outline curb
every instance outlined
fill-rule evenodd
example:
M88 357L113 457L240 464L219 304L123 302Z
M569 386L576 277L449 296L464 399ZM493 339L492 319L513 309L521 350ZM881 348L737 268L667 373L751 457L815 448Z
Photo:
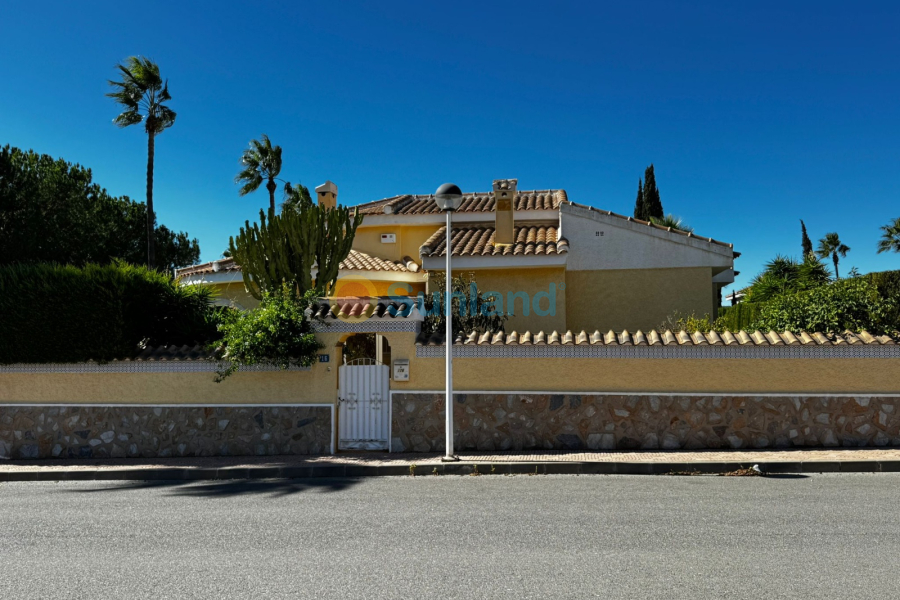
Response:
M196 468L184 467L165 467L145 469L50 469L38 471L0 471L0 482L75 481L149 481L172 480L240 480L317 478L353 478L391 476L477 475L545 475L558 474L581 475L669 475L722 474L757 465L764 475L819 473L874 473L900 472L900 460L885 461L818 461L796 462L695 462L688 463L594 462L527 462L481 463L467 462L420 465L333 465L311 466Z

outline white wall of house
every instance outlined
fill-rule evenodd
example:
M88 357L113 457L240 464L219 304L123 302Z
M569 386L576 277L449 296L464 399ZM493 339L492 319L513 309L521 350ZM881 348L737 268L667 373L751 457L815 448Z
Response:
M562 205L560 209L561 235L569 240L569 250L567 260L567 270L574 271L702 267L711 267L714 274L733 268L733 249L726 246L709 242L708 238L691 237L669 232L607 214L603 211L586 209L578 206Z

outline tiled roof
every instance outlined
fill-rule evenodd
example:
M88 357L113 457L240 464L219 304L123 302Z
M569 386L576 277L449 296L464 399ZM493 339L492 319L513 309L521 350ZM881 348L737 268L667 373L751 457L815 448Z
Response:
M568 252L568 241L564 238L558 238L558 224L516 226L514 232L516 243L497 247L493 243L495 229L492 224L475 224L473 225L463 225L452 229L451 243L453 256L517 256L562 254ZM442 226L420 248L421 257L446 255L446 226Z
M403 262L392 261L369 255L355 250L351 250L347 258L339 264L339 268L343 270L389 271L402 272L418 271L418 266L412 259L408 258Z
M186 275L204 274L217 272L240 271L240 266L236 264L232 257L191 266L182 269L178 269L177 272L179 278Z
M640 330L632 334L627 331L616 333L611 330L605 334L596 331L590 335L584 331L577 333L567 331L561 334L555 331L549 334L541 332L482 333L473 332L465 336L460 335L453 343L471 345L600 345L611 346L648 345L652 346L669 345L694 346L713 345L735 346L740 345L763 346L803 345L812 346L869 345L896 345L895 341L889 336L874 336L865 331L855 333L847 331L840 335L802 332L796 335L786 331L781 333L773 331L766 333L760 331L748 332L744 331L719 333L713 332L708 333L680 331L676 332L651 330L645 333ZM427 346L444 344L444 335L440 333L431 334L419 333L415 345Z
M611 211L598 209L592 206L571 202L569 202L569 205L590 211L594 211L600 214L617 218L643 225L656 229L696 239L730 248L733 248L733 244L724 242L708 237L700 236L692 232L687 232L673 228L659 225L629 216L618 214ZM739 252L735 252L734 259L741 255Z
M410 195L406 194L360 205L356 207L360 214L429 214L442 212L436 207L433 195ZM518 191L514 201L514 210L518 211L537 210L557 210L560 204L567 201L567 196L565 190L537 190L535 191ZM471 194L464 194L462 203L457 212L493 212L495 204L493 192L480 192Z
M373 317L388 318L405 318L411 316L417 300L416 298L402 299L394 297L337 297L333 298L321 298L311 312L311 317L328 320L337 319L360 319Z
M391 261L377 257L355 250L351 250L347 258L339 264L339 269L346 270L383 271L406 272L418 272L418 266L415 262L408 258L404 261ZM241 268L233 259L229 258L196 265L178 270L178 277L193 275L226 272L240 272Z

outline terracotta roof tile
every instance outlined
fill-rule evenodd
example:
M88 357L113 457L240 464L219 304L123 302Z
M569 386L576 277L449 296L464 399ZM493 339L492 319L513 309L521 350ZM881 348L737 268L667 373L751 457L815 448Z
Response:
M734 332L710 333L680 331L676 332L652 330L645 332L639 330L633 334L627 331L617 333L611 330L604 335L597 331L592 333L567 331L561 334L556 331L546 334L542 331L534 332L486 333L480 334L473 332L463 338L466 345L528 345L532 344L613 346L642 345L656 346L667 345L701 346L710 345L736 346L743 345L766 346L801 345L813 346L866 345L896 345L897 341L887 335L875 336L865 331L855 332L846 331L841 334L830 334L801 332L797 334L771 331L766 335L758 331L749 334L745 331ZM418 335L416 345L443 345L444 336L439 333L428 335L423 333Z
M179 269L177 271L177 276L180 277L188 275L223 272L236 271L240 271L240 266L237 265L234 260L230 258L226 258Z
M411 195L405 194L356 206L360 214L425 214L440 213L435 204L433 195ZM564 190L536 190L534 191L518 191L514 200L514 210L518 211L535 210L556 210L561 203L569 201ZM457 212L494 212L495 206L493 191L464 194L462 204Z
M339 268L343 270L387 271L402 272L418 271L418 265L408 257L403 261L392 261L372 256L368 254L354 250L351 250L347 258L339 264Z
M529 224L516 226L514 230L515 243L507 245L495 246L493 242L495 230L493 224L461 225L452 229L451 243L453 256L508 256L553 255L568 252L568 241L564 238L558 238L558 222L548 224ZM446 256L446 226L442 226L420 248L421 257Z
M187 345L179 346L172 345L168 346L146 347L130 360L139 361L181 361L208 360L216 358L217 354L215 351L210 351L205 345L199 345L189 346Z
M392 261L373 256L356 250L351 250L347 258L339 264L339 269L345 270L383 271L402 272L419 272L419 265L409 257L404 257L404 261ZM178 270L177 275L180 278L184 276L224 272L240 272L241 268L232 258L208 262Z
M413 315L413 309L416 304L416 298L403 299L394 297L336 297L320 299L310 312L312 317L328 321L336 319L357 320L372 318L406 318Z

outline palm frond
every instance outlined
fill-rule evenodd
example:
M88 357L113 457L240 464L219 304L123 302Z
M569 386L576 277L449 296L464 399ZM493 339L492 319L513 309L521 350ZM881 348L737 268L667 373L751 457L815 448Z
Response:
M900 253L900 216L887 225L881 227L882 232L882 236L877 245L877 249L878 253L888 252L891 251Z

